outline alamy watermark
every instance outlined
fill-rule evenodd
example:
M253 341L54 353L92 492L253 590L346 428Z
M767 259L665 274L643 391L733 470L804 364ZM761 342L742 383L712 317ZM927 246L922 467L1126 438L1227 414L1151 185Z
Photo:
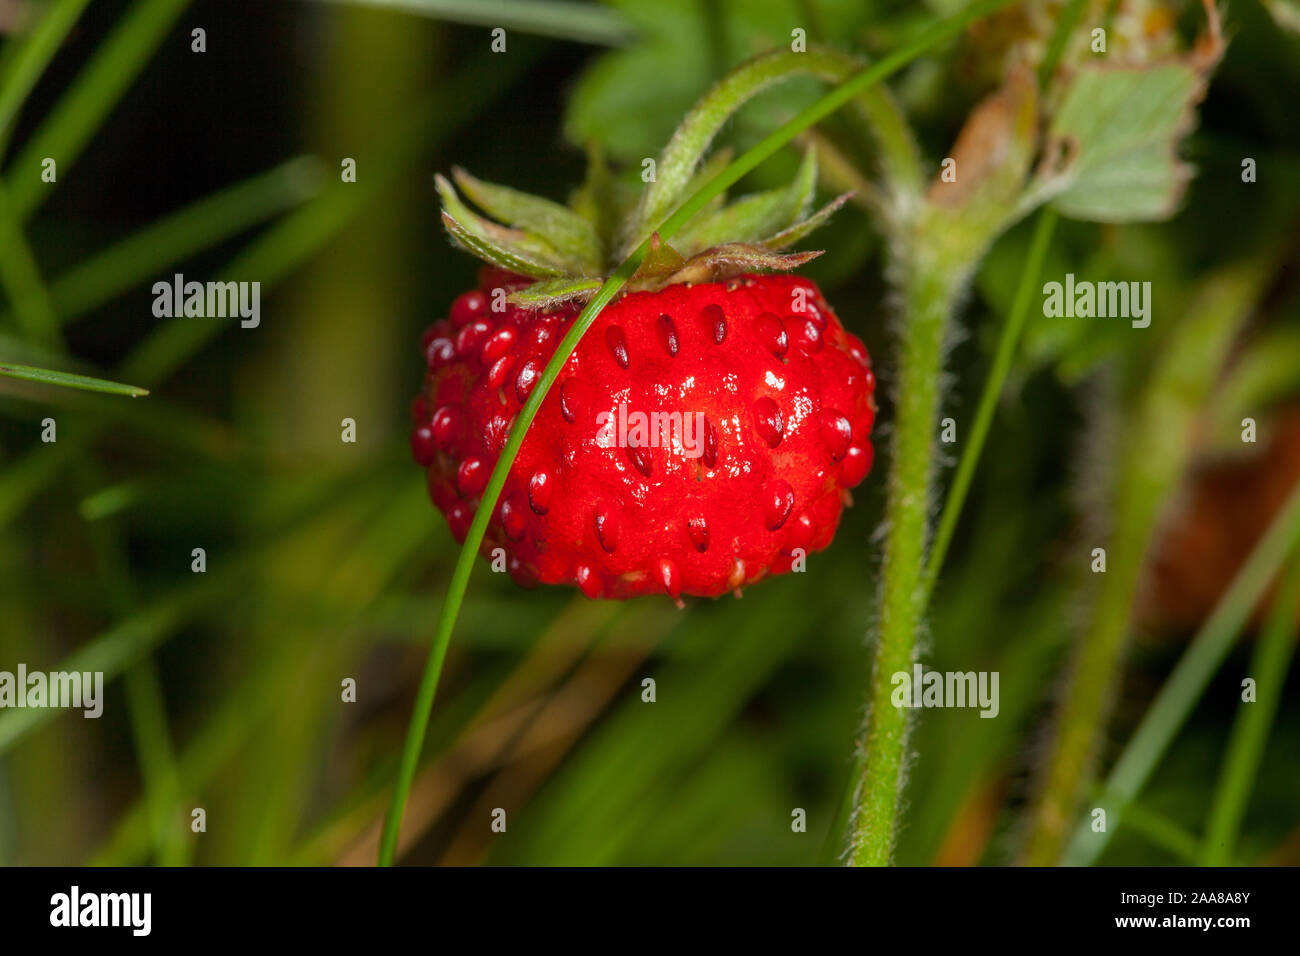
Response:
M99 718L103 710L103 672L56 671L52 672L28 671L25 664L19 663L16 672L0 671L0 708L63 708L82 709L86 718Z
M596 416L596 423L600 430L596 438L597 446L605 448L620 447L642 448L657 447L678 449L685 458L697 459L703 454L707 437L705 413L655 412L628 411L627 403L620 403L616 412L602 411Z
M1117 317L1130 319L1133 328L1147 328L1151 320L1151 282L1106 282L1096 283L1088 280L1076 281L1073 273L1067 273L1064 283L1052 281L1043 285L1044 300L1043 313L1045 317L1089 318L1094 317L1102 318Z
M242 328L256 328L260 323L260 281L211 281L204 283L185 280L183 274L177 273L171 282L163 281L156 282L151 289L154 295L153 315L160 318L193 317L221 318L239 317Z
M892 674L891 681L895 688L891 696L891 703L898 708L912 707L917 708L980 708L980 718L995 718L999 712L999 672L942 672L934 670L926 671L920 663L915 663L912 672L900 671Z

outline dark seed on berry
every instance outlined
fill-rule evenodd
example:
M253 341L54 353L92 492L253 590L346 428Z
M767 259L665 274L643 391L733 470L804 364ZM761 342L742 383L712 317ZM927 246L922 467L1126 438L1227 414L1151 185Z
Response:
M477 318L461 329L457 336L456 345L457 354L466 358L479 350L491 333L491 327L489 323Z
M515 382L515 388L516 396L521 403L525 403L540 376L540 370L538 364L535 360L529 360L520 369Z
M487 465L482 459L475 457L470 457L461 462L457 470L457 487L463 497L470 498L477 496L486 485L490 470Z
M784 424L781 412L774 400L769 397L764 396L755 401L753 411L756 430L770 448L775 448L780 445L783 435Z
M688 533L696 550L702 553L708 550L709 542L709 531L706 519L701 515L688 519L687 525Z
M577 411L574 392L577 388L573 385L574 379L568 379L562 383L560 391L560 410L565 421L571 424L576 421Z
M469 324L472 320L484 314L488 306L487 295L482 290L472 290L463 294L456 299L451 307L450 314L451 321L459 328Z
M607 505L597 506L594 517L594 526L597 537L603 549L608 553L614 553L618 546L620 534L620 515L616 509Z
M795 347L806 353L815 353L821 351L823 344L823 338L820 330L813 320L796 318L791 322L791 338Z
M448 451L459 436L461 429L461 413L453 406L442 406L434 414L431 422L432 434L437 446L444 451Z
M414 459L421 467L429 467L433 462L436 456L437 448L431 426L427 425L420 425L414 429L411 435L411 448Z
M539 515L545 515L549 508L554 488L554 481L548 471L541 469L534 473L529 483L529 500L532 510Z
M605 330L605 337L606 343L618 365L625 370L629 368L629 358L625 335L621 327L612 324Z
M772 313L766 311L757 318L755 325L755 331L765 348L778 358L784 357L788 349L788 338L784 326L779 317Z
M431 339L426 349L426 357L427 365L430 371L437 371L445 367L454 360L456 353L455 343L449 338L442 335Z
M648 448L628 444L626 450L628 459L644 477L649 478L652 474L652 458Z
M671 317L666 314L660 314L658 321L658 329L662 344L670 357L675 357L679 349L676 327Z
M794 492L792 487L787 481L777 478L768 483L764 490L765 519L768 530L773 531L779 530L786 521L792 510L794 502Z
M821 440L834 461L841 461L847 452L852 439L851 425L849 419L842 413L834 409L827 408L822 411L820 432Z
M497 389L504 385L516 362L516 357L512 355L503 355L492 365L489 371L487 380L490 388Z
M825 315L822 309L812 297L812 290L807 290L808 296L802 309L796 311L797 315L808 318L821 330L826 329L827 321Z
M720 345L725 341L727 331L727 324L725 315L721 307L716 304L711 304L703 308L703 314L706 325L709 329L715 344Z
M706 417L705 422L705 439L702 459L706 467L710 470L716 469L718 456L718 435L712 423Z
M501 327L489 337L482 347L481 356L484 364L490 364L511 350L514 344L516 336L515 330L509 326Z

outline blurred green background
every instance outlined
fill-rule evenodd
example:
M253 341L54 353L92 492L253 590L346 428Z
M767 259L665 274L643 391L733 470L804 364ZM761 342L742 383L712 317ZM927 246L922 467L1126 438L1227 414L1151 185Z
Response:
M0 863L371 864L390 782L456 548L407 452L408 405L424 373L419 334L474 282L477 263L444 239L432 174L460 164L481 177L560 199L582 180L586 142L627 164L657 153L688 106L732 65L789 39L793 27L876 59L953 4L853 0L658 0L586 4L437 2L435 17L328 1L101 0L15 4L0 62L3 163L0 360L90 372L153 389L134 401L0 380L0 670L104 670L108 689L101 720L56 711L0 710ZM903 864L1001 864L1016 859L1072 641L1089 611L1088 541L1127 460L1143 455L1140 408L1168 326L1210 307L1234 316L1234 346L1193 409L1190 453L1160 501L1160 519L1140 571L1131 645L1103 737L1102 769L1112 760L1300 471L1300 126L1300 38L1253 1L1228 10L1229 46L1183 152L1199 168L1181 212L1169 223L1125 227L1061 222L1043 275L1152 281L1157 319L1145 337L1123 325L1042 319L1035 309L934 603L922 656L927 669L1001 672L1000 717L964 710L919 712L897 857ZM819 864L839 858L836 811L849 778L867 679L889 427L893 309L872 222L851 204L817 238L828 253L809 267L846 325L867 343L883 386L877 463L829 550L811 557L807 573L767 580L735 601L593 603L566 589L522 590L479 565L458 625L403 829L403 864ZM1254 648L1255 619L1211 684L1100 863L1192 863ZM1292 674L1269 735L1232 859L1244 863L1300 863L1300 685ZM989 90L987 36L948 44L890 81L936 169L971 106ZM978 272L952 353L945 414L969 418L1022 269L1032 225L1003 236ZM150 286L173 275L262 282L261 326L216 319L155 319ZM723 138L744 149L820 92L796 83L749 106ZM14 99L44 20L83 5L24 98ZM798 156L793 146L748 177L746 189L788 178ZM851 158L861 146L832 119L822 133ZM1242 416L1259 419L1259 443L1240 443ZM42 157L58 157L57 183L40 181ZM507 52L490 52L491 27L507 29ZM1241 158L1257 159L1258 182L1242 183ZM340 442L341 419L356 420L356 443ZM207 572L191 572L192 548L206 549ZM489 829L496 807L508 811L507 833ZM357 182L341 182L342 159L356 159ZM343 679L356 679L356 703L340 700ZM807 832L792 832L793 809L807 810ZM41 441L44 418L57 421L57 442ZM202 807L207 832L191 832L191 810ZM655 678L657 702L642 702L644 678Z

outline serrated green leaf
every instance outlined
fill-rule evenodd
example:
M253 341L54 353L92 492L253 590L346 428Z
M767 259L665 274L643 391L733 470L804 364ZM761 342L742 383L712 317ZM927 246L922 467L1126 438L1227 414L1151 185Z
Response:
M480 208L500 222L541 238L553 248L569 255L582 263L584 274L594 275L600 272L602 261L601 243L592 224L572 210L558 203L507 187L479 180L459 168L453 168L453 175L460 190Z
M817 178L816 152L810 148L805 153L795 179L786 187L742 197L711 214L698 216L680 232L676 244L685 254L690 255L724 242L738 242L753 243L794 225L806 213L814 198Z
M1047 196L1064 216L1093 221L1126 222L1165 219L1176 210L1192 170L1176 158L1179 139L1193 125L1192 107L1203 91L1203 74L1190 62L1172 62L1150 67L1083 68L1072 77L1047 133L1046 162L1030 195Z

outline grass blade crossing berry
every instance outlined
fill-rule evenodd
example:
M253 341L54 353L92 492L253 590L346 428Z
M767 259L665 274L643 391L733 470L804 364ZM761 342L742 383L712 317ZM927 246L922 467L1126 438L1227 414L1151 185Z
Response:
M449 641L477 554L504 484L528 429L565 362L598 315L625 286L649 254L652 236L644 240L614 271L586 305L556 349L519 414L489 478L456 564L417 695L381 840L378 863L389 866L395 858L401 818L414 777ZM701 186L655 231L661 241L667 241L707 204L799 134L849 102L865 90L988 13L1009 4L1010 0L983 0L950 17L937 22L888 57L852 76L773 132Z

